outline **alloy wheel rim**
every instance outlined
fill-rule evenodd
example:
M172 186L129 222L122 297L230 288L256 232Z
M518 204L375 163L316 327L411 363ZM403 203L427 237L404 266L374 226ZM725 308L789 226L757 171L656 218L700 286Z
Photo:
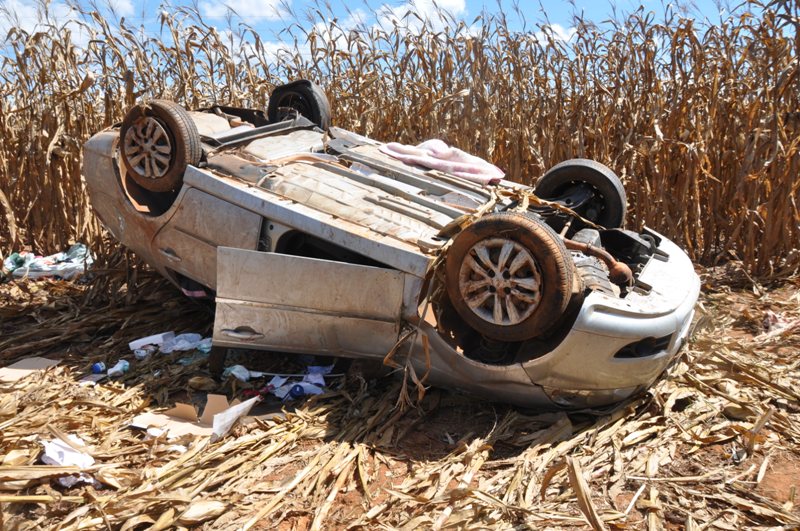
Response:
M530 251L514 240L502 238L489 238L475 243L470 249L461 265L459 276L459 288L462 298L473 313L483 320L494 325L511 326L523 322L535 311L541 300L541 274L536 261Z
M172 148L169 136L160 121L152 117L143 117L135 122L127 131L125 135L123 148L125 156L130 166L138 173L146 178L155 179L163 177L169 169L172 159Z

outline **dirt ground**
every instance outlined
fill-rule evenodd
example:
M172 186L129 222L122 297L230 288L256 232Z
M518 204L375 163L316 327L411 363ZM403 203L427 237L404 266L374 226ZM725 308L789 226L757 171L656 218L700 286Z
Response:
M733 269L703 271L704 286L692 343L671 369L647 393L602 411L548 412L525 410L431 387L417 407L397 408L401 385L400 375L373 379L356 370L330 380L329 392L319 397L284 403L270 397L221 441L189 437L171 442L127 427L138 412L172 406L178 400L202 405L208 390L198 390L198 376L208 385L209 376L203 355L178 364L188 353L161 354L145 362L134 362L126 343L161 331L211 333L211 307L185 299L169 285L146 272L103 272L92 282L37 281L0 285L0 367L33 355L62 360L59 366L0 388L0 529L348 529L485 528L548 529L600 527L615 529L733 529L800 525L800 400L800 293L796 280L767 289L736 277ZM56 480L75 471L49 468L39 462L43 441L61 437L78 433L94 458L93 484L63 488ZM290 356L240 351L230 354L228 362L275 373L303 371L304 363ZM111 364L121 357L132 360L132 370L118 381L83 387L77 382L96 360ZM240 398L264 384L223 380L210 391ZM347 370L341 361L334 372Z

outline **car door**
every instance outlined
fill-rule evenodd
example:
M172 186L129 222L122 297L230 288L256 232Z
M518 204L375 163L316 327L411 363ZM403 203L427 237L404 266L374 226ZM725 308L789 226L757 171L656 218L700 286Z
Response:
M404 295L419 287L418 278L396 270L284 254L220 247L217 254L217 294L213 341L216 346L255 348L291 352L359 357L384 357L398 340L403 312Z

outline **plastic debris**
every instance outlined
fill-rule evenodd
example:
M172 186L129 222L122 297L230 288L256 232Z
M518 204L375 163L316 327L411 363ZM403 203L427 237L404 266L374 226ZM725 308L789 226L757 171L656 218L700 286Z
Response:
M84 273L87 267L93 263L93 259L87 247L83 244L78 243L70 247L67 251L47 256L37 256L32 252L12 253L3 262L3 270L6 275L10 275L16 278L22 278L27 277L32 279L46 277L59 277L63 279L71 279Z
M272 388L273 389L279 388L280 387L284 385L288 379L287 377L277 376L276 374L270 381L267 385L267 386Z
M234 365L226 368L223 373L224 377L233 377L243 382L247 382L253 379L270 375L274 377L262 388L256 391L251 391L250 395L264 396L270 393L283 400L290 399L297 399L307 395L315 395L323 393L326 385L325 376L330 376L334 366L309 366L305 374L286 374L280 375L257 371L251 371L241 365ZM301 378L300 382L295 378Z
M328 366L309 366L307 369L307 374L304 376L303 381L323 387L326 385L324 377L332 372L334 365Z
M108 369L107 373L108 377L112 378L120 376L128 371L130 366L129 362L126 360L119 360L112 368Z
M106 374L104 372L99 374L89 374L84 376L78 380L79 386L90 387L96 385L100 381L106 378Z
M158 350L158 347L155 345L147 345L143 347L135 349L133 351L134 356L137 360L142 361L146 359Z
M206 337L197 345L196 349L203 353L209 353L212 348L212 337Z
M79 451L60 439L55 439L51 441L41 441L44 448L44 454L41 459L44 464L60 466L75 466L81 469L85 469L91 467L95 461L93 457L87 453ZM67 437L76 447L86 447L85 443L79 436L72 434L68 434Z
M273 393L275 396L283 400L301 398L308 395L316 395L324 393L324 389L318 386L308 382L300 382L298 383L290 382L275 389Z
M103 362L96 362L91 366L91 370L93 374L101 374L106 372L106 364Z
M192 333L186 333L175 336L164 341L160 346L160 352L167 354L176 351L194 350L203 343L204 339L200 334Z
M233 365L225 369L223 373L223 377L227 377L232 376L238 380L242 382L246 382L255 377L260 376L250 371L241 365Z
M171 331L149 336L130 342L128 345L131 351L135 351L137 349L143 348L149 345L159 346L166 341L176 338L174 332Z

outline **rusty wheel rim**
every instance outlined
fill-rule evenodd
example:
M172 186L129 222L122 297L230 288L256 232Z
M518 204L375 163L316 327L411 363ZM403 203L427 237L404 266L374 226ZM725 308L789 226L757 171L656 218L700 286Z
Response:
M160 121L152 117L143 117L135 122L126 132L124 140L123 152L131 168L139 174L147 178L156 179L163 177L169 169L172 159L172 148L169 136Z
M460 268L459 285L461 296L473 313L485 321L495 325L508 326L515 325L527 319L535 310L541 299L541 275L536 260L528 250L516 241L503 238L490 238L478 242L471 247Z

